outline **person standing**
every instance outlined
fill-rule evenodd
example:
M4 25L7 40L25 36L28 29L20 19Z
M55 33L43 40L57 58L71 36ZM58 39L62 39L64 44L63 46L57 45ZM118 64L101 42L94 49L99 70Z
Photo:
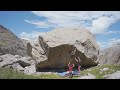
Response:
M73 77L73 73L71 72L73 72L74 64L71 65L69 61L68 65L69 69L69 73L70 77Z
M81 69L81 65L78 65L78 71L80 74Z

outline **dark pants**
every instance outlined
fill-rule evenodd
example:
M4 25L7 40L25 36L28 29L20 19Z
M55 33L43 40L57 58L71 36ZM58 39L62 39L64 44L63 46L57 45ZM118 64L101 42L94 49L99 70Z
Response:
M73 77L73 73L71 71L69 74L70 79L71 78Z

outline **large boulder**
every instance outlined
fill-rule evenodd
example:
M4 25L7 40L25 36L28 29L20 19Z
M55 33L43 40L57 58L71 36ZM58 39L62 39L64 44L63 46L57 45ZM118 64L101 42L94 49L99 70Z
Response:
M60 68L67 68L67 64L70 62L75 64L76 67L78 64L78 63L82 65L83 67L87 67L97 65L97 62L96 62L99 52L99 47L95 39L95 36L88 30L77 28L78 29L70 28L63 28L61 29L56 29L45 34L41 36L39 36L39 42L32 45L30 43L27 45L27 49L29 54L32 58L36 60L36 66L38 69L53 68L55 69Z
M98 64L120 64L120 45L115 45L102 51L101 52L97 61L100 63Z
M15 55L19 55L23 56L27 55L27 51L26 48L21 40L22 39L20 39L13 33L8 29L1 25L0 26L0 55L9 54Z

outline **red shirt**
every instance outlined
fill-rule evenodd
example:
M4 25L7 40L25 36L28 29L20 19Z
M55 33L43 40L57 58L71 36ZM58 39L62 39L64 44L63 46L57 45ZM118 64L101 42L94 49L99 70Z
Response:
M73 66L69 66L69 72L72 72L72 70L74 66L72 65Z

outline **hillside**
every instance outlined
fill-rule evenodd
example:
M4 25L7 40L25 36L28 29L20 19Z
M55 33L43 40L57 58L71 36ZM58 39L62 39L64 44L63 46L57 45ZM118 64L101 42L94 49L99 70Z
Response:
M0 26L0 53L1 55L8 54L13 54L13 55L17 54L22 56L26 55L26 49L22 41L13 33L8 29L1 25Z
M101 52L97 61L101 64L120 64L120 45L118 44L116 45L115 45L111 47L106 49Z

